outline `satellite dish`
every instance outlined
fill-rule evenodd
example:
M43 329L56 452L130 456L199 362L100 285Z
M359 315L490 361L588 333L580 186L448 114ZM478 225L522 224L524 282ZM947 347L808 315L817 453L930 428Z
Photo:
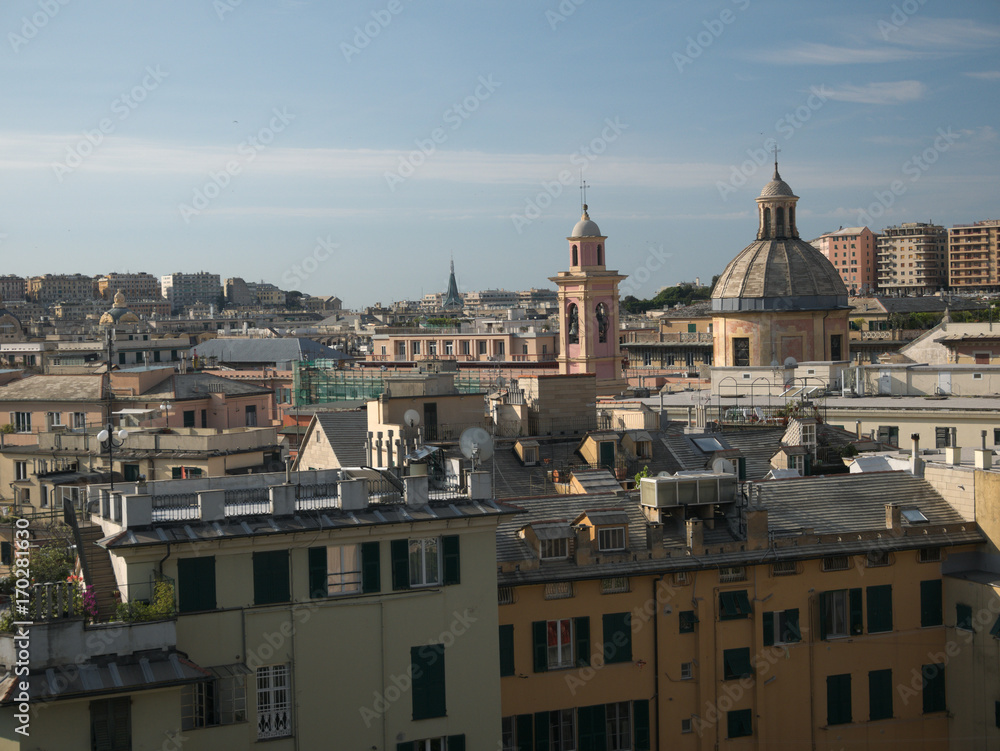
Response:
M412 428L420 423L420 415L415 409L409 409L404 413L403 420L406 425Z
M486 430L480 427L471 427L464 430L459 439L459 447L464 456L472 460L474 470L477 463L489 459L493 454L494 447L492 438Z
M786 369L791 368L796 368L798 363L794 357L788 356L784 361L784 366Z
M716 474L731 473L733 472L733 468L732 463L728 460L720 457L713 460L712 465L712 472Z
M672 477L673 475L668 471L661 471L655 476L660 477Z

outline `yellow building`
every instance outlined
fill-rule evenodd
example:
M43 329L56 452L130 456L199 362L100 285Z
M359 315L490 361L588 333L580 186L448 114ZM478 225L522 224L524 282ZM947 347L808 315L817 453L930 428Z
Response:
M942 614L941 560L975 549L982 538L974 523L964 520L927 482L903 472L765 481L744 485L745 502L733 475L706 474L643 479L640 504L624 495L523 499L516 502L528 513L502 522L498 534L502 712L505 749L633 749L862 748L871 745L920 749L948 749L950 699L937 656L946 653L948 634Z
M158 749L168 741L186 749L254 748L263 740L273 749L383 749L459 751L497 748L500 730L495 555L497 519L514 511L490 502L488 478L478 477L469 495L428 496L427 478L407 478L405 495L388 495L378 485L335 471L152 482L142 495L100 492L99 519L123 602L141 614L144 600L165 608L141 635L123 624L91 627L69 617L37 629L29 685L32 705L41 707L31 723L31 746L69 751L92 749L92 728L110 729L106 749ZM18 748L16 695L8 680L0 702L0 748ZM57 642L43 640L59 627L75 629L76 636ZM0 656L11 666L12 638L0 638ZM79 680L52 680L75 671Z

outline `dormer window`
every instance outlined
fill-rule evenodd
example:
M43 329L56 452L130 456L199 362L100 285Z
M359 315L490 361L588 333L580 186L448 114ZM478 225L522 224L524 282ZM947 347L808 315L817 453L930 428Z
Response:
M541 560L564 559L568 557L569 553L568 538L558 538L556 539L543 539L539 540L539 556Z
M624 526L602 528L598 530L598 549L602 552L610 552L621 551L625 549L626 535Z

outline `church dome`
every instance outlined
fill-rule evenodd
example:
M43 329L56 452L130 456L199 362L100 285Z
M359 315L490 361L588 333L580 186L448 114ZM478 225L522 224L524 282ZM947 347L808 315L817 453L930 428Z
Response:
M110 325L140 323L139 317L125 306L125 295L119 290L114 297L113 308L105 312L101 317L99 323L101 325Z
M582 217L576 224L573 229L570 237L603 237L597 224L591 220L587 211L588 205L584 204Z
M720 276L712 292L712 309L716 311L815 310L847 308L848 292L839 272L819 250L799 238L795 220L795 208L798 198L779 176L776 163L773 179L766 185L757 199L760 223L757 238L731 261Z

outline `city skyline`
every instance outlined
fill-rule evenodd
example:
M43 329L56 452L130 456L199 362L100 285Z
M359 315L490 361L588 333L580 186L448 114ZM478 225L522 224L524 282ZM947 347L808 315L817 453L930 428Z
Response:
M625 7L583 0L481 7L388 0L337 7L292 0L253 5L236 0L173 4L168 8L35 1L10 3L0 15L5 122L0 128L0 245L6 274L199 271L263 280L308 294L340 296L349 308L445 291L448 259L454 255L460 289L543 287L566 263L564 240L580 214L580 177L588 181L591 215L608 237L608 264L633 278L633 295L647 297L680 280L709 279L754 238L755 198L771 176L774 145L782 176L801 199L798 217L802 239L862 223L874 230L913 221L950 225L997 218L997 88L1000 84L1000 27L995 6L966 1L939 8L914 0L883 5L729 1L691 8L636 1Z

